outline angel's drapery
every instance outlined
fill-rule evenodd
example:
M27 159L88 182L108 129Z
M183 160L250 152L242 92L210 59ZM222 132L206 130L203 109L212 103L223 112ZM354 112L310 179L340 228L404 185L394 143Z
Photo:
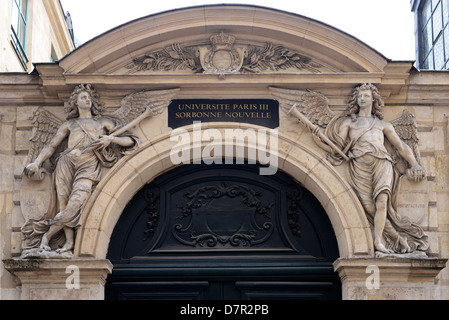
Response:
M388 204L386 225L383 233L386 247L400 254L404 250L412 252L416 250L426 251L428 247L427 237L421 227L415 224L405 217L399 216L394 205L398 189L399 173L396 169L393 162L393 158L387 151L384 145L378 145L370 139L365 139L364 134L370 130L377 130L378 124L381 120L375 117L371 126L356 138L349 141L343 141L339 134L339 128L342 122L346 117L341 116L333 118L326 129L326 133L333 142L348 154L349 160L348 164L350 180L349 182L356 193L362 205L365 209L369 222L373 225L374 217L372 214L377 196L382 192L388 194ZM337 165L342 163L342 159L337 155L330 155L329 160ZM399 241L401 238L406 240L409 248L405 248L404 242Z
M66 153L59 157L53 176L53 184L56 189L55 203L51 205L51 212L48 212L45 218L41 220L28 220L22 227L22 232L25 237L21 247L25 250L39 247L42 237L49 229L53 225L57 225L61 227L67 227L75 229L80 226L81 212L82 207L92 190L92 186L98 182L101 176L101 166L97 157L93 151L82 154L78 156L70 153ZM52 240L50 246L53 248L57 248L63 245L65 241L64 233L61 230ZM60 205L62 203L68 203L63 209Z

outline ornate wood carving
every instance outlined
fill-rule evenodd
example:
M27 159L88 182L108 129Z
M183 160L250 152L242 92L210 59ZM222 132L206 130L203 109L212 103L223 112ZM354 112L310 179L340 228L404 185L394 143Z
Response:
M234 185L228 186L224 183L219 185L210 185L202 187L191 193L186 193L184 196L190 200L183 205L177 204L183 214L176 218L183 221L175 225L172 231L175 238L180 242L186 245L216 247L218 244L236 246L251 246L255 244L259 244L267 240L273 232L273 226L269 212L274 203L263 206L260 199L260 192L243 185ZM241 214L235 217L237 221L222 220L218 222L218 229L216 220L212 222L208 221L207 213L208 207L213 200L223 198L239 198L248 210L244 210ZM256 216L262 216L265 218L261 226L256 220ZM213 216L220 218L215 211Z
M148 219L146 223L146 228L144 232L143 242L153 237L155 233L155 231L158 225L160 215L156 201L155 191L151 189L146 192L146 193L144 197L148 204L144 209L148 215Z
M292 193L287 195L288 199L290 200L290 204L287 211L287 215L288 223L290 230L294 236L300 236L301 234L301 226L299 220L300 210L301 210L299 202L303 197L303 193L302 189L298 188L294 188L296 189L293 189Z
M150 52L141 57L134 59L132 63L126 66L127 69L130 69L135 72L144 71L167 71L186 70L190 69L194 73L202 72L202 67L197 55L197 50L193 47L186 47L178 42L170 46Z

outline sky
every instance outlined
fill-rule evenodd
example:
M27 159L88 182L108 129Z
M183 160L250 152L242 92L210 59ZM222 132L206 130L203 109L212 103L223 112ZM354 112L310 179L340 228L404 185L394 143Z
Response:
M256 5L285 11L297 14L320 21L347 33L362 41L389 59L400 61L415 61L414 16L410 8L410 0L278 0L239 1L211 0L94 0L60 0L65 12L69 12L71 16L75 37L78 43L82 44L99 35L127 22L149 15L169 10L193 6L211 4L243 4Z

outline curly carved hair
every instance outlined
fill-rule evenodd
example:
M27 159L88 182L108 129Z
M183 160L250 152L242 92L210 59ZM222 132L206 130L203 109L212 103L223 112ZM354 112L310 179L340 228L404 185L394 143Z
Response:
M348 102L348 107L345 112L345 115L351 117L352 121L356 121L357 114L359 113L360 109L357 101L360 90L371 90L373 98L372 114L376 116L381 120L384 118L382 113L384 105L382 98L376 86L370 83L366 83L362 84L355 88Z
M78 97L81 92L86 92L90 95L92 103L91 110L92 115L95 119L101 116L102 112L104 109L103 105L99 102L97 93L95 89L89 84L81 84L76 86L68 100L68 104L65 108L66 120L74 119L79 117L79 112L77 103Z

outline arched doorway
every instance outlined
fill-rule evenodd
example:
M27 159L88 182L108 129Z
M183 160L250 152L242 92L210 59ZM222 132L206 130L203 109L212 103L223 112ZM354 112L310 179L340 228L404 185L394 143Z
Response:
M322 299L341 299L341 285L339 277L333 270L332 264L339 256L336 237L326 213L316 198L288 175L280 171L272 176L260 176L258 165L186 165L174 169L158 177L141 189L127 205L115 227L110 240L107 257L115 266L106 283L106 299Z

